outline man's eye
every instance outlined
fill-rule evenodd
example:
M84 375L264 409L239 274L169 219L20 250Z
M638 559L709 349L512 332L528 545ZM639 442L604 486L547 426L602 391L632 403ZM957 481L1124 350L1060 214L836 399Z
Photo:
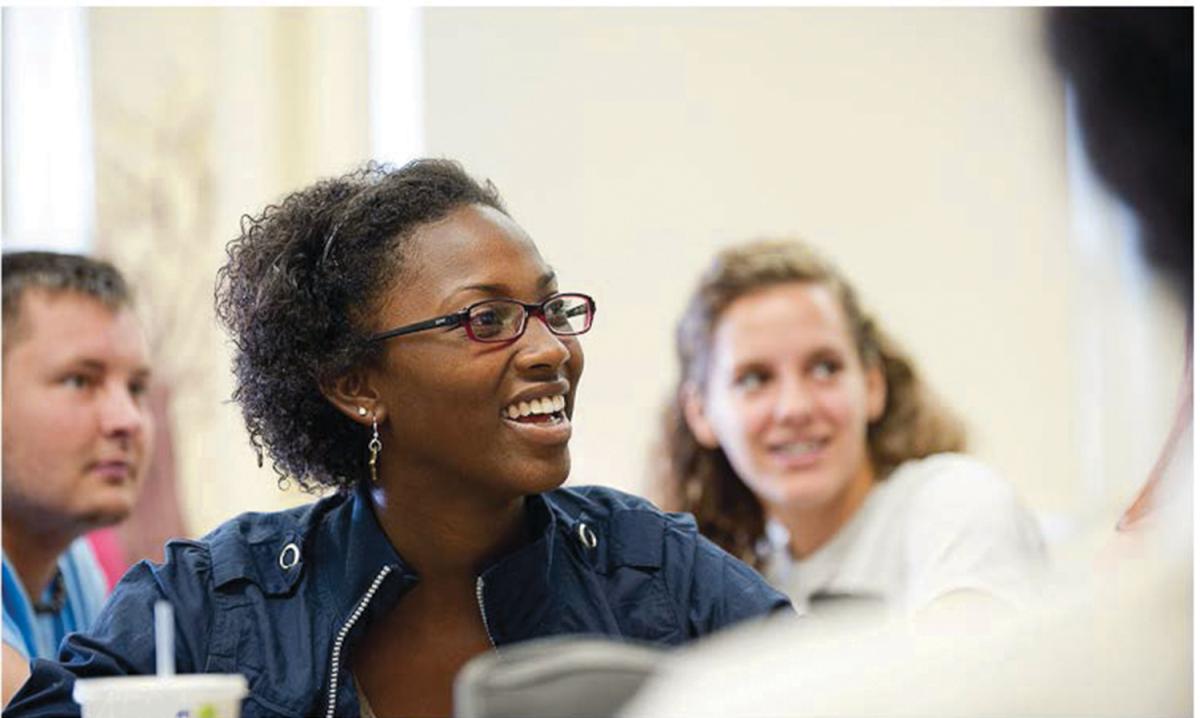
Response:
M82 374L70 374L63 378L62 382L71 388L82 389L90 387L93 383L90 377Z

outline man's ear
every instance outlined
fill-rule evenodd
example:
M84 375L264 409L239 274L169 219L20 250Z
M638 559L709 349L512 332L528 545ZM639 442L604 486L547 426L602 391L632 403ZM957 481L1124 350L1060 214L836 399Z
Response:
M369 427L373 420L381 423L386 419L387 413L386 407L362 370L356 369L321 383L320 388L323 395L343 413L354 421Z
M705 412L703 394L695 383L689 381L684 383L680 390L680 400L686 424L696 440L700 445L708 449L719 449L719 442L712 425Z
M868 424L877 421L882 417L886 407L888 390L881 364L877 363L866 369L867 408L868 412Z

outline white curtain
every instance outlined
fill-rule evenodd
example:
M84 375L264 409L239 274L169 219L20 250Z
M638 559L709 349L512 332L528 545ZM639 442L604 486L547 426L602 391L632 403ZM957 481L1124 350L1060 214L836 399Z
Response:
M424 151L422 33L423 14L420 8L400 6L373 6L369 11L369 105L372 159L399 164L422 155Z
M1182 309L1145 264L1138 245L1138 226L1135 214L1106 189L1095 174L1084 148L1074 99L1068 91L1067 134L1067 163L1071 224L1071 247L1080 268L1076 337L1079 344L1079 400L1082 508L1098 510L1112 503L1128 504L1147 476L1169 431L1185 357L1185 322Z
M2 10L3 80L3 248L8 249L42 249L86 253L92 249L95 231L94 171L86 8L74 7L21 7Z

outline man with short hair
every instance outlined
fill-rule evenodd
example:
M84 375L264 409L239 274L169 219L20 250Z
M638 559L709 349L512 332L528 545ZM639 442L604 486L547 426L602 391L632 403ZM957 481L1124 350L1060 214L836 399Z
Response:
M3 701L5 705L27 677L32 658L54 658L65 634L90 627L105 599L106 582L84 533L125 520L135 504L149 458L154 429L146 391L150 377L147 342L131 306L131 297L124 279L111 264L81 256L44 252L4 253L2 260L3 368L2 424L3 628Z

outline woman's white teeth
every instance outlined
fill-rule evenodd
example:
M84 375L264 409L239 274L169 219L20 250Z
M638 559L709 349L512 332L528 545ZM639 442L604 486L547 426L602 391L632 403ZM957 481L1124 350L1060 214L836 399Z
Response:
M545 397L515 403L509 406L504 410L504 414L511 419L515 419L536 414L551 414L561 411L565 408L565 397L561 395Z
M792 454L803 454L813 452L820 448L820 442L814 441L808 442L796 442L787 444L780 447L777 450L783 453Z

